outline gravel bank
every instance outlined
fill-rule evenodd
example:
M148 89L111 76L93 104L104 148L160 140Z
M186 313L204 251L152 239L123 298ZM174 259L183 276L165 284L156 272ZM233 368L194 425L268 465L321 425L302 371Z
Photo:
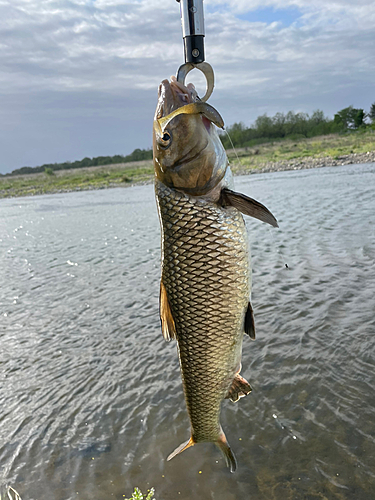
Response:
M371 163L375 163L375 151L364 153L357 153L339 156L335 158L329 157L311 158L313 157L303 157L287 161L271 162L261 164L255 168L235 167L235 175L242 175L292 170L297 170L345 165L356 164Z

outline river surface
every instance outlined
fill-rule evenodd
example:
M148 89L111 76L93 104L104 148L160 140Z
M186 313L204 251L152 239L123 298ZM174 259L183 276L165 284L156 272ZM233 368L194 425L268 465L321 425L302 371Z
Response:
M197 445L167 463L166 456L189 437L189 423L183 396L175 342L163 342L158 315L160 264L160 231L152 186L73 193L0 200L0 482L16 489L24 500L104 500L129 498L136 485L144 492L154 486L156 500L304 500L325 499L369 500L375 497L375 164L265 174L236 178L236 189L265 203L280 221L279 231L247 218L252 251L253 285L252 301L256 320L257 340L244 339L243 374L254 388L252 393L235 404L224 401L221 422L239 464L236 474L230 474L218 449L210 443Z

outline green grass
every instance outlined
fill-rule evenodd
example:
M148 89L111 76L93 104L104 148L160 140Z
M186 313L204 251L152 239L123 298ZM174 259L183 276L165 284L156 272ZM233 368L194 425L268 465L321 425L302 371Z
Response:
M152 160L143 161L113 165L56 171L52 172L48 169L43 173L0 177L0 198L63 192L78 190L101 189L111 187L128 186L152 181L154 176ZM371 130L364 132L341 135L335 134L307 139L288 139L260 144L250 147L227 151L233 172L242 174L260 169L266 164L274 162L282 162L306 158L319 158L330 157L336 159L342 156L355 153L365 153L369 151L375 151L375 132Z
M151 488L151 490L148 490L148 492L147 496L144 496L140 490L140 489L136 487L130 499L123 499L126 500L155 500L153 496L154 494L154 488Z
M244 172L258 169L267 163L295 160L299 158L322 158L327 157L336 158L346 155L356 153L365 153L369 151L375 151L375 134L372 130L362 134L354 133L343 135L335 134L307 139L276 141L255 146L251 148L241 148L235 152L228 150L227 153L234 172Z
M98 189L111 187L132 185L150 181L153 177L154 173L151 161L143 161L139 162L135 162L128 166L122 165L113 165L102 167L93 167L78 169L55 171L52 175L48 173L29 174L25 175L11 176L0 178L0 197L24 196L49 193L54 193L78 190Z

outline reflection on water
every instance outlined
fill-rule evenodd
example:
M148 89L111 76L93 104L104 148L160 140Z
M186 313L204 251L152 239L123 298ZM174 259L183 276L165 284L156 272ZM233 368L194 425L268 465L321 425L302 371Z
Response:
M12 485L24 500L95 500L130 497L135 485L144 491L153 486L158 500L193 499L233 500L238 498L263 499L375 499L374 295L375 291L375 165L366 165L258 175L237 179L236 188L266 204L278 218L281 230L271 230L257 221L248 220L253 259L253 302L257 331L257 342L244 341L243 374L253 386L253 392L237 404L223 403L222 425L238 460L238 472L230 475L216 446L202 443L167 463L166 456L189 436L189 425L183 397L175 345L163 342L158 315L160 236L152 186L6 200L0 201L0 483Z
M0 500L22 500L16 490L10 486L6 485L0 485Z

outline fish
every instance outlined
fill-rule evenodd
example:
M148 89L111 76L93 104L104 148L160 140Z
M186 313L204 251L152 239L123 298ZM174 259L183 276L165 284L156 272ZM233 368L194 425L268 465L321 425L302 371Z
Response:
M155 175L155 193L161 229L161 275L159 307L162 333L165 341L176 340L185 400L191 426L190 438L168 456L167 461L197 443L214 442L221 451L231 472L236 471L237 463L220 423L221 404L225 398L235 402L251 392L251 384L240 375L242 348L244 334L255 340L254 314L250 301L251 283L250 250L243 214L256 218L278 228L277 220L265 206L246 195L234 191L233 177L225 150L218 134L218 129L224 129L224 122L218 111L208 103L201 101L193 84L184 85L173 77L162 81L159 87L157 105L153 123L153 160Z

